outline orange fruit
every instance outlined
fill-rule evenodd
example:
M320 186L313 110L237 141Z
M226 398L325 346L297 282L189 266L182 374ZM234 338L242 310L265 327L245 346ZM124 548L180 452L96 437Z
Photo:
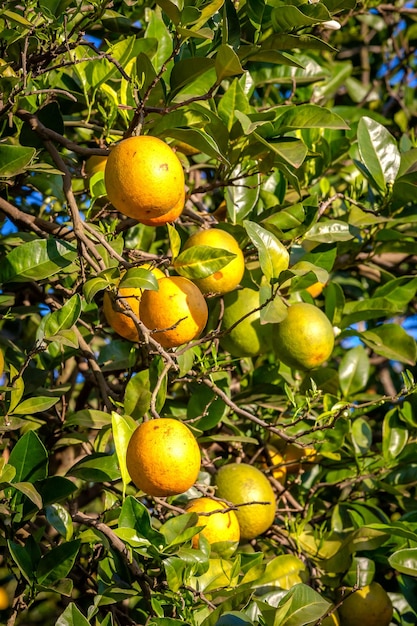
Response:
M357 626L361 625L368 626L389 626L393 615L393 608L391 600L384 588L378 583L374 581L369 585L367 585L347 596L346 598L338 609L340 620L342 626Z
M8 608L10 605L9 595L8 594L4 587L0 587L0 610L4 610Z
M192 547L197 548L200 534L204 536L210 544L226 541L239 542L240 538L240 528L236 514L232 509L223 514L220 510L229 508L226 504L208 497L203 497L192 500L186 508L187 513L194 512L199 513L197 526L206 526L202 531L193 537L192 542Z
M170 348L182 345L198 337L206 325L208 317L208 310L206 302L201 292L195 284L187 278L179 276L163 277L158 280L159 291L148 290L143 293L140 303L139 311L141 319L155 338L163 347Z
M184 173L181 163L172 148L159 138L147 135L129 137L121 141L110 152L105 170L105 182L107 194L110 201L116 209L125 215L139 221L153 219L169 212L185 201Z
M108 324L112 327L114 331L122 337L130 341L135 342L139 341L139 333L133 319L118 309L126 309L126 305L119 300L116 303L109 291L105 291L103 298L103 313ZM122 287L118 289L117 298L125 299L128 303L135 316L139 319L139 305L144 289L128 287ZM147 264L141 266L145 269L150 269L157 279L163 278L165 274L157 268L152 268Z
M174 221L182 214L184 207L184 200L181 198L175 207L163 215L152 218L138 220L140 223L154 227L161 226L167 223L170 223Z
M316 282L306 288L306 290L313 298L317 298L322 292L326 284L321 282Z
M282 362L290 367L303 370L308 370L319 366L330 357L334 346L334 336L333 327L323 311L314 305L302 302L298 302L289 306L286 318L281 322L275 325L273 338L276 355Z
M183 422L172 418L160 418L142 422L133 433L128 444L126 458L128 472L133 482L138 489L149 495L162 497L179 494L185 492L195 483L200 469L201 457L198 444L193 434Z
M259 294L257 290L246 287L231 292L224 295L224 311L221 326L221 332L231 328L230 332L221 336L220 341L221 347L235 357L253 357L266 352L272 348L272 326L269 324L262 325L260 321L260 311L258 309L260 303Z
M193 281L203 293L216 293L223 294L234 290L240 282L243 276L245 268L244 257L242 252L235 238L229 233L218 228L210 228L212 229L200 230L189 237L184 246L184 250L196 246L205 246L225 250L236 255L225 266L204 278L193 279Z
M0 350L0 379L4 372L4 366L5 364L4 359L4 355L2 350Z
M282 484L285 484L286 476L287 472L287 468L285 460L278 450L272 445L269 444L266 446L267 454L263 455L264 460L263 465L262 463L263 468L270 468L270 474L278 481Z
M251 465L240 463L232 463L221 467L216 475L217 494L220 498L237 506L236 515L238 519L242 539L252 539L265 532L272 524L275 518L276 500L272 487L265 475L257 468Z
M89 178L98 172L105 170L108 156L92 155L87 160L85 164L85 172Z

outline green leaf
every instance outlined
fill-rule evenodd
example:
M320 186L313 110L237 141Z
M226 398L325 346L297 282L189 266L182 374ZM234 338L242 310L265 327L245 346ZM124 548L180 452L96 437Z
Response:
M157 3L167 15L174 25L178 25L181 19L181 13L175 3L168 0L157 0Z
M45 338L48 339L55 336L61 331L71 329L78 320L82 310L82 304L80 294L75 294L71 298L67 300L63 306L58 310L48 314L46 317L44 328Z
M389 462L396 458L404 449L408 442L409 432L404 423L399 417L397 408L388 412L384 418L382 435L383 433L382 445L384 458Z
M127 271L120 280L119 287L137 289L158 290L158 281L156 277L151 270L142 268L135 268L127 270Z
M226 266L237 256L234 253L220 248L215 248L210 246L200 245L195 245L183 250L176 258L173 264L176 271L180 274L190 279L195 279L204 278L211 275Z
M46 519L51 526L68 541L73 537L73 524L71 516L67 508L58 503L54 503L45 507Z
M125 494L126 488L130 481L130 477L127 469L126 460L126 452L129 441L133 433L137 426L136 422L130 416L122 416L113 411L112 414L112 427L113 439L123 484L123 497Z
M324 615L330 607L330 603L326 600L310 587L302 583L298 583L280 600L277 608L274 623L277 626L298 626L314 622Z
M124 407L125 413L133 417L135 420L143 417L144 414L149 410L151 397L149 374L149 370L142 370L131 377L126 386L124 400Z
M417 576L417 548L404 548L399 550L398 550L388 557L388 561L391 567L397 571L410 576Z
M21 403L16 406L13 411L9 411L9 415L25 415L29 416L36 413L49 410L52 407L59 401L59 398L47 397L39 396L35 396L25 400Z
M223 44L218 48L215 60L215 66L217 78L219 83L224 79L228 77L239 75L244 73L244 69L242 67L238 56L231 46L227 44Z
M181 248L181 239L175 227L170 224L167 224L170 247L173 261L174 261L178 255Z
M66 577L72 569L79 551L81 544L80 539L75 541L65 542L51 549L43 555L37 568L36 575L38 582L44 586L49 586Z
M298 28L306 26L312 26L322 21L331 20L331 15L323 4L315 5L301 4L299 7L288 5L281 6L272 10L271 15L272 24L275 32L282 33L286 33L291 32L294 28Z
M318 222L306 232L305 237L306 241L311 241L323 243L342 241L348 241L354 238L350 231L349 224L336 220L326 220L328 221Z
M348 129L349 127L343 119L337 114L328 109L312 104L302 104L298 106L292 106L285 111L282 115L280 115L274 125L277 133L282 134L293 130L297 130L301 128L318 128L341 129Z
M231 173L230 177L233 179L242 179L238 182L237 180L226 188L225 196L228 216L233 224L242 223L243 219L254 209L259 198L259 193L260 175L257 173L246 176L246 172L243 170L241 165L237 165Z
M38 491L31 482L18 482L14 481L12 484L12 487L27 497L34 504L37 509L41 509L43 506L43 502L41 497Z
M278 278L281 272L286 270L289 265L289 253L283 244L270 232L255 222L245 220L243 224L252 242L258 250L259 259L262 271L268 282Z
M359 153L363 164L369 172L380 191L385 191L388 185L392 185L396 178L400 165L401 157L398 149L396 140L383 125L368 117L365 116L360 119L357 132Z
M342 317L338 325L342 328L346 328L357 322L373 319L384 318L402 312L403 307L393 302L387 298L367 298L357 301L349 301L345 303ZM372 336L363 339L365 343L369 342L372 338ZM373 340L377 343L378 334ZM375 332L375 328L373 331L366 332ZM379 340L381 344L383 340Z
M10 400L8 410L9 413L13 413L13 411L19 403L24 394L25 386L24 382L23 377L18 375L19 373L13 365L12 362L9 367L10 380L13 381L10 393Z
M13 249L2 262L0 269L0 283L15 282L26 282L29 280L42 280L50 277L70 266L77 257L77 249L64 241L52 239L45 240L34 240Z
M389 359L405 363L411 365L415 365L417 358L417 345L415 339L411 336L398 324L385 323L371 330L365 331L359 334L360 338L376 353Z
M25 481L33 483L37 480L45 478L48 472L48 454L42 442L34 431L29 430L18 440L11 452L9 460L9 464L16 468L16 474L13 482L23 482Z
M343 393L344 397L349 398L365 388L369 379L370 371L370 364L368 356L363 346L358 346L345 352L340 362L339 369L339 374L340 386Z
M352 442L355 448L355 452L359 455L365 455L369 451L372 444L372 430L368 422L363 418L359 417L352 422L351 430Z
M115 454L110 455L103 453L94 453L79 461L68 470L67 474L80 479L93 482L105 482L120 479L120 471L117 464L117 459Z
M28 582L32 583L34 576L34 572L35 566L31 557L31 552L28 544L23 546L12 541L8 540L7 544L11 555L21 572Z
M35 155L36 151L34 148L17 145L10 145L2 143L0 146L0 178L10 178L23 172L31 162Z
M100 291L104 291L109 286L109 282L105 279L100 277L96 277L88 280L83 286L83 291L86 301L90 304L94 299L94 298Z
M153 543L158 549L162 549L165 543L164 536L152 527L151 518L148 510L144 504L132 496L127 496L122 505L118 522L119 529L126 528L130 529L134 531L137 539L145 539L149 542Z
M54 626L90 626L90 622L85 618L74 602L71 602L66 608L63 613L59 616Z

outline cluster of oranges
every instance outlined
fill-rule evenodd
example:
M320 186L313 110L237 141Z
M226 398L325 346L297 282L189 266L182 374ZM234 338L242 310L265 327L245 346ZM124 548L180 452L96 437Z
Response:
M286 317L278 324L261 324L259 290L244 280L246 271L244 255L236 239L223 228L214 227L194 232L183 245L183 251L199 246L203 254L209 247L231 253L231 259L221 269L198 278L189 279L181 275L171 275L151 265L142 265L157 281L157 290L120 286L104 293L103 310L107 323L122 337L133 342L141 341L140 321L163 348L172 349L198 338L207 326L209 312L206 299L207 294L222 295L224 305L219 337L221 347L233 357L254 357L273 349L278 359L290 368L309 370L318 367L330 357L334 344L333 326L321 309L312 304L300 301L289 305ZM264 448L257 466L246 463L229 463L216 470L214 496L203 495L189 501L184 512L196 514L196 532L192 539L192 547L199 548L201 535L212 545L226 542L236 547L241 540L251 540L266 532L274 523L276 512L276 496L268 476L285 485L287 473L299 471L301 462L313 463L318 459L314 449L286 443L275 436ZM175 221L182 213L185 201L185 184L182 166L175 152L164 142L157 138L145 135L123 140L111 150L107 159L90 162L90 174L103 168L108 199L119 212L143 224L156 227ZM140 492L151 497L166 497L185 493L197 482L200 470L201 454L195 435L181 420L170 418L144 420L136 429L130 439L126 455L127 468L132 481ZM351 615L363 619L346 601L348 615L342 623L352 625ZM335 610L322 624L337 626L340 620ZM308 289L312 297L318 297L324 284L316 283Z

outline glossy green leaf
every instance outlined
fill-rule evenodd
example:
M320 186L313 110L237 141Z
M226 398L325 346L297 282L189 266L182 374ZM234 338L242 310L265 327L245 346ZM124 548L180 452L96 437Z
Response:
M62 308L49 314L45 323L44 329L45 337L48 338L52 337L60 332L60 331L70 329L77 321L81 313L82 307L82 303L79 294L74 294L62 307Z
M38 582L45 586L49 586L66 577L71 571L80 548L81 543L78 539L70 542L65 542L49 550L41 559L37 568L36 575Z
M371 330L360 333L361 339L375 352L387 358L405 363L411 365L415 365L417 357L417 345L415 339L410 335L398 324L386 323Z
M292 588L283 598L279 603L276 611L274 623L281 626L299 626L320 619L330 607L330 603L310 587L300 582Z
M16 474L13 482L23 482L25 481L33 483L37 480L45 478L48 472L48 454L44 445L34 431L29 430L22 436L19 439L12 450L9 459L9 463L16 468Z
M142 418L145 413L149 410L151 398L151 394L149 376L149 370L143 370L131 377L125 389L124 404L125 413L136 419Z
M238 56L231 46L227 44L223 44L218 48L215 60L215 67L217 78L219 82L228 77L244 74L244 72Z
M359 122L358 127L358 147L362 162L371 175L380 191L385 191L388 185L392 185L396 178L400 165L401 156L397 146L397 142L391 134L383 125L368 117L364 116Z
M133 269L129 269L122 277L120 281L119 286L124 288L141 289L154 290L158 290L158 281L156 277L151 270L142 268L135 268Z
M370 363L369 358L363 346L357 346L350 350L346 351L340 362L339 369L339 378L342 391L345 397L351 397L366 387L370 373Z
M363 418L357 418L352 422L351 429L351 433L352 441L355 451L359 455L364 455L369 451L372 444L372 430L368 422Z
M83 293L85 297L87 302L90 303L93 301L95 296L102 291L103 291L110 285L106 279L100 277L96 277L88 280L83 286Z
M51 526L68 541L73 537L73 524L71 516L66 507L58 503L54 503L45 507L46 519Z
M56 622L56 626L90 626L90 622L86 619L74 602L70 602L61 615L58 618Z
M362 321L381 318L385 318L402 312L403 307L393 302L387 298L366 298L358 301L349 301L345 303L342 319L340 321L340 328L346 328L357 322ZM378 339L379 330L374 339L376 346L378 341L382 344L382 339ZM365 340L368 342L372 340L372 335ZM374 330L368 332L375 332L375 328Z
M348 224L337 220L329 220L327 221L317 222L305 235L305 240L323 243L342 241L348 241L354 238L350 231Z
M382 442L384 458L391 461L397 457L404 449L407 444L409 436L409 432L404 423L400 418L396 409L394 409L385 415L383 423L383 437Z
M302 4L298 7L290 5L284 5L273 10L271 14L272 23L273 27L276 32L291 32L294 28L306 26L311 26L319 22L331 19L331 16L323 4L315 5Z
M24 171L31 162L35 155L36 151L34 148L17 145L11 145L3 143L0 146L0 178L10 178Z
M275 125L278 132L282 134L291 130L297 130L301 128L321 128L344 129L348 129L346 122L337 114L328 109L312 104L302 104L296 107L292 106L287 108L283 114L279 116Z
M103 453L92 453L92 454L79 461L68 470L67 474L80 479L93 482L101 482L112 481L120 478L120 469L118 468L116 454L111 455Z
M17 282L26 282L33 279L38 280L42 280L50 277L70 266L77 257L77 249L64 241L51 239L45 240L35 240L24 244L11 250L0 266L0 282L7 283L12 281Z
M234 253L220 248L215 248L210 246L200 245L192 246L182 251L176 258L173 265L176 271L180 274L190 279L197 279L209 276L228 265L236 256Z
M126 453L128 444L133 433L137 426L136 422L130 416L123 416L113 411L112 414L112 427L113 439L121 475L123 486L123 494L125 494L126 488L130 481L130 477L128 471L126 463Z
M270 232L255 222L245 220L244 226L252 242L258 251L259 259L262 271L268 281L272 281L279 277L280 273L288 268L289 262L289 254L285 246Z
M390 566L397 571L414 577L417 576L417 548L404 548L397 551L390 555L388 559Z
M35 565L32 558L31 552L28 548L10 540L7 541L8 548L12 557L14 561L17 565L19 569L28 582L31 582L34 572Z
M125 528L130 529L134 531L138 539L144 539L152 543L160 549L164 546L165 542L163 535L153 528L151 518L148 510L144 504L132 496L127 496L123 503L120 513L118 524L120 529Z
M242 223L243 219L254 209L259 198L259 187L260 179L259 174L253 174L249 176L245 176L245 172L242 170L241 166L237 166L231 174L231 179L238 179L230 186L226 188L225 196L228 216L233 224Z
M249 101L247 96L244 91L239 79L235 78L227 90L221 98L217 110L219 115L229 132L230 132L237 117L238 113L244 113L249 110Z
M29 398L18 404L10 414L19 415L31 415L34 413L36 413L49 410L52 407L59 401L59 398L48 397L38 396L34 396L36 397Z
M34 504L37 509L41 509L43 506L43 502L41 497L38 491L32 483L27 481L21 481L17 482L14 480L12 487L21 493L25 496Z
M11 363L9 367L10 380L13 381L10 392L10 398L9 405L8 409L9 413L13 413L13 411L22 399L24 393L25 387L24 381L22 376L19 376L19 373L12 363Z
M176 4L170 0L157 0L157 3L168 16L175 25L178 25L181 19L181 13Z

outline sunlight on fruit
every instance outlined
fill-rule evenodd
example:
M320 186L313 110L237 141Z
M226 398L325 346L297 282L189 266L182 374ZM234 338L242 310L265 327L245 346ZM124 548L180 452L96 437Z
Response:
M168 496L185 492L195 483L200 469L201 458L199 446L193 434L183 422L170 418L161 418L142 422L134 432L129 441L126 458L128 472L133 482L138 489L149 495L156 496Z

